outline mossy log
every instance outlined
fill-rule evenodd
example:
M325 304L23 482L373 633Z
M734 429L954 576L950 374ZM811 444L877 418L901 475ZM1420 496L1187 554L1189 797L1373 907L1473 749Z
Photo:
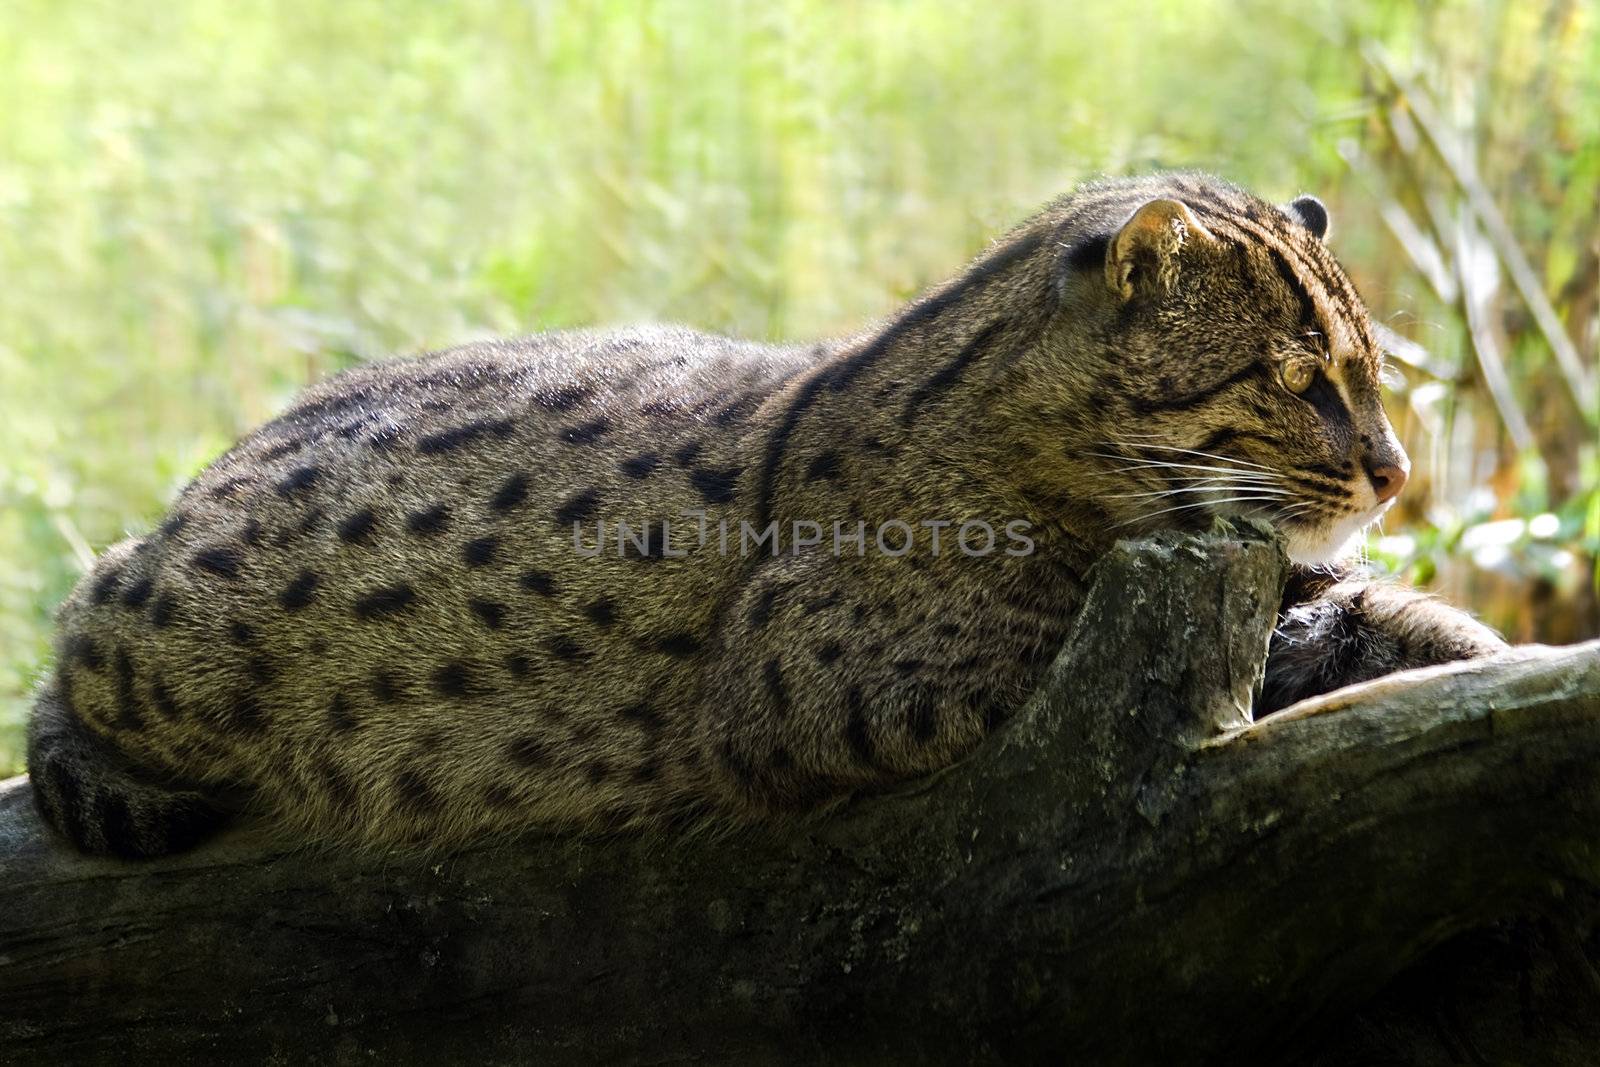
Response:
M139 864L81 858L39 824L24 777L0 785L0 1054L6 1062L975 1063L1219 1062L1290 1049L1353 1008L1450 935L1600 884L1600 645L1521 648L1487 660L1389 676L1251 723L1249 713L1286 564L1271 537L1249 528L1121 546L1099 565L1082 619L1039 692L980 750L949 771L891 794L858 798L826 820L764 833L588 839L536 836L445 857L363 856L283 849L247 826L187 855Z

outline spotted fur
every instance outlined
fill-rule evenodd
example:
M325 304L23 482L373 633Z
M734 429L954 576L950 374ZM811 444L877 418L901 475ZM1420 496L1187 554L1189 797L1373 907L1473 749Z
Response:
M57 661L31 718L29 760L43 814L86 850L138 857L184 848L242 809L313 840L446 846L535 825L592 830L785 816L948 765L979 744L1032 689L1067 635L1090 566L1116 538L1243 513L1276 521L1299 560L1322 560L1379 511L1377 472L1406 466L1378 400L1379 351L1361 302L1323 244L1327 213L1308 198L1282 210L1208 177L1173 175L1088 185L1025 222L958 275L864 335L808 347L761 346L670 327L544 335L362 367L316 386L196 477L155 532L110 548L60 609ZM1455 641L1464 621L1444 609L1375 611L1345 590L1289 612L1269 696L1277 702L1366 673L1494 647L1492 634ZM720 549L717 522L870 530L905 521L905 554L851 547L794 552L789 533L747 555ZM972 557L960 552L972 521L1025 522L1033 552ZM619 551L586 551L596 522L629 524Z

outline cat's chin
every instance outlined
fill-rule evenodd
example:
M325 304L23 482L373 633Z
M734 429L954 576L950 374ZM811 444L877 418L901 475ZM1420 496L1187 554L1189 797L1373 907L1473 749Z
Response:
M1390 505L1386 503L1370 510L1345 516L1330 522L1303 525L1286 523L1281 528L1285 536L1285 552L1293 563L1311 566L1341 560L1355 554L1356 547L1365 529L1387 512Z
M1332 562L1349 556L1359 535L1359 530L1342 536L1319 535L1317 531L1289 531L1285 544L1286 552L1292 563L1310 566Z

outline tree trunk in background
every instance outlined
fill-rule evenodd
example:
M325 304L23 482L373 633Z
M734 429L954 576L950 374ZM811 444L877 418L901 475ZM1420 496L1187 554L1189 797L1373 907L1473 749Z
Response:
M1402 1053L1408 1063L1511 1054L1544 1063L1576 1048L1594 1058L1600 988L1582 932L1600 873L1600 645L1518 649L1493 659L1379 679L1251 725L1247 716L1285 566L1269 537L1247 529L1118 547L1101 565L1077 629L1037 696L992 740L960 766L894 794L858 799L832 819L779 834L590 840L544 837L427 860L279 850L243 830L187 855L141 865L81 858L49 839L34 816L25 778L0 787L0 1052L6 1062L731 1062L1209 1062L1262 1054L1313 1053L1330 1065ZM1453 936L1560 902L1561 918L1488 928L1395 976Z

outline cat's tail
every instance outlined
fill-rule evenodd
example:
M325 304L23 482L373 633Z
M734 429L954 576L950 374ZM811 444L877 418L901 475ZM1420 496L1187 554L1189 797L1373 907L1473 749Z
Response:
M147 858L186 850L208 837L226 823L230 815L197 789L164 782L136 768L90 732L52 682L39 688L28 728L28 769L37 807L45 820L82 852L130 859Z

